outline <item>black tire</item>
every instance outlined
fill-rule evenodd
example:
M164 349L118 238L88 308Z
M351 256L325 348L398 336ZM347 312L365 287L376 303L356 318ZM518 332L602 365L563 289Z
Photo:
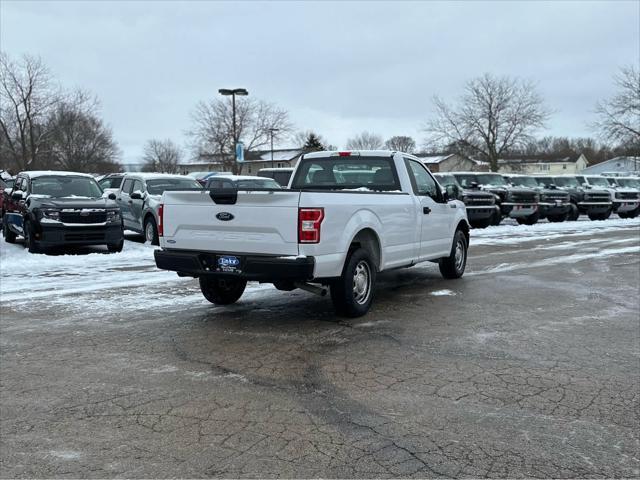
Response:
M151 215L145 220L144 227L144 231L145 241L149 241L151 245L159 245L159 239L157 225L155 220Z
M540 214L539 212L535 212L535 213L529 216L521 218L516 219L518 224L523 225L532 225L536 224L539 220L540 218Z
M568 214L562 214L558 215L548 215L547 218L548 221L554 223L564 222L567 218Z
M503 218L501 213L499 212L495 212L491 220L490 225L495 226L499 226Z
M630 213L632 212L620 212L619 211L618 216L623 219L630 218Z
M40 253L41 249L34 237L32 225L30 221L24 221L24 231L25 247L28 249L29 253Z
M476 220L472 222L470 220L470 224L472 228L482 229L486 228L493 223L493 216L486 219L480 220Z
M468 252L468 242L466 236L461 230L457 230L454 238L451 252L449 256L439 260L439 268L443 277L449 279L456 279L462 277L465 271Z
M567 215L567 220L570 221L577 221L580 215L580 212L576 204L571 203L569 212Z
M241 279L236 279L232 278L226 279L220 279L203 276L199 278L200 287L203 295L210 302L219 305L227 305L235 303L242 295L246 287L246 281Z
M4 221L2 226L2 230L4 238L7 243L14 244L16 241L16 234L9 228L8 223Z
M602 215L602 220L606 220L609 219L613 212L613 209L611 209L609 210L603 214Z
M636 218L640 213L640 208L636 208L636 209L630 212L628 212L628 217L626 218Z
M122 251L123 249L124 243L124 239L121 239L118 243L112 244L107 244L108 251L111 253L118 253Z
M354 318L359 317L366 314L369 310L373 300L377 270L369 252L363 248L358 248L350 253L345 263L341 277L330 284L330 290L332 302L337 313L343 315Z

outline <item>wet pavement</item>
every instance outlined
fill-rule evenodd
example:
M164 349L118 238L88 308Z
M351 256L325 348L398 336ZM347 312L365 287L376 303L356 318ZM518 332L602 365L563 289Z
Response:
M17 290L3 295L1 306L0 473L2 477L634 477L640 476L640 231L637 226L616 231L562 233L518 242L483 236L471 250L467 274L460 280L443 280L433 264L381 275L371 314L355 320L335 317L329 300L298 291L288 293L266 288L252 290L234 307L214 307L202 299L195 281L160 276L147 266L120 266L127 279L121 286L97 277L94 281L50 278L52 291L60 284L66 290L46 296L46 285L39 284L36 298Z

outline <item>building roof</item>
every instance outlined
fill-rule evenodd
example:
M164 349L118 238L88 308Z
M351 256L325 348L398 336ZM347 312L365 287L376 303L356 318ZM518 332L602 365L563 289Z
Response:
M457 154L447 154L443 155L416 155L423 163L430 164L439 164L444 161L452 157Z
M533 164L556 163L576 163L583 155L582 154L573 156L561 157L537 156L519 158L513 158L499 159L498 162L500 164Z

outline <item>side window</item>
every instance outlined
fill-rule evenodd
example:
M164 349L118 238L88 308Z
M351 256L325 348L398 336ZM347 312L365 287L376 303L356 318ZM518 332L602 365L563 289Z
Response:
M124 180L122 188L122 192L126 194L129 194L131 191L131 187L133 183L133 180L128 178Z
M421 164L413 160L405 159L408 173L411 180L415 195L425 195L430 197L437 201L439 200L438 191L435 181L427 171Z
M133 184L133 186L131 192L139 191L142 192L144 191L143 188L142 182L139 180L135 180Z

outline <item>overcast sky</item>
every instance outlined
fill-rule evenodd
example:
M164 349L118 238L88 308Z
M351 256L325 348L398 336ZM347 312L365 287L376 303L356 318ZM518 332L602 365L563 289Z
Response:
M220 87L246 87L252 96L286 107L298 130L313 129L337 146L344 146L347 138L366 129L385 136L409 134L422 143L421 125L432 112L431 97L436 94L448 99L459 95L466 80L486 72L519 76L535 80L548 105L556 111L545 134L572 136L591 135L588 126L595 101L613 92L612 77L620 65L640 63L640 2L452 2L212 2L33 2L0 0L0 48L14 57L26 53L40 55L64 87L81 87L95 93L101 101L105 120L113 129L125 162L138 161L145 141L151 138L170 138L185 145L190 113L197 101L213 97Z

